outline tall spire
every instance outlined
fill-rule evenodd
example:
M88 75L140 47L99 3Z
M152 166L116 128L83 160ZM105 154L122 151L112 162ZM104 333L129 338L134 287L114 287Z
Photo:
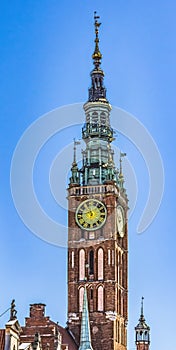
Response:
M104 81L104 73L103 71L100 67L101 63L102 55L99 48L99 28L101 24L99 21L100 17L96 15L96 12L94 12L94 17L95 37L95 41L94 39L95 44L95 48L93 53L92 56L94 67L94 68L91 73L91 81L92 79L91 87L89 90L89 97L88 101L91 102L102 101L100 102L108 103L107 99L106 98L106 88L105 90L103 79Z
M90 327L89 320L89 314L88 307L87 294L86 287L85 285L83 300L83 307L81 325L81 330L80 343L79 350L93 350L91 343Z

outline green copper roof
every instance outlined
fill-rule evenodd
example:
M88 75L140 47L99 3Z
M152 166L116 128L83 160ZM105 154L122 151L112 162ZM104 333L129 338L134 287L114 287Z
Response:
M89 320L89 315L88 306L87 295L86 286L84 290L83 303L83 307L81 325L81 330L80 343L79 350L93 350L91 343L90 327Z

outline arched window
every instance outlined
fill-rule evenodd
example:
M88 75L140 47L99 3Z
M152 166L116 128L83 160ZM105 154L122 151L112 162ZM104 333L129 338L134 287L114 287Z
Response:
M99 113L95 112L93 113L92 114L92 124L97 124L98 120L98 114Z
M84 291L84 287L81 287L79 290L79 311L82 312L83 306L83 299Z
M93 287L90 287L89 290L89 299L88 297L89 301L89 311L92 312L94 311L94 292Z
M94 274L94 251L92 250L90 250L89 255L89 274L92 275Z
M102 126L103 125L107 124L106 123L106 115L103 111L100 116Z
M98 311L103 311L104 309L104 291L102 286L99 286L98 289Z
M103 276L104 264L104 253L102 248L99 248L98 251L98 280L103 280Z
M79 252L79 280L84 280L85 278L85 253L84 249L81 249Z

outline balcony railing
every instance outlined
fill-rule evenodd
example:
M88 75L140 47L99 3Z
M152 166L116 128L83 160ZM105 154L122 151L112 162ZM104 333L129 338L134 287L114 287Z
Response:
M86 138L91 135L93 136L97 136L96 135L100 137L112 138L113 136L113 129L111 127L103 125L93 124L87 123L87 125L86 123L82 129L82 132L83 138Z
M103 194L109 192L113 193L118 194L119 191L117 187L111 184L108 184L104 185L100 185L92 186L94 185L88 186L81 186L79 187L77 186L69 188L69 195L72 196L78 195L96 194Z

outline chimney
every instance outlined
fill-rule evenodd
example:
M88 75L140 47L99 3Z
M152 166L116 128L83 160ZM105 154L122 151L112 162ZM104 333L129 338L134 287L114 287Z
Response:
M45 306L47 305L40 303L36 303L34 304L30 304L30 317L33 318L37 318L37 319L45 317Z

